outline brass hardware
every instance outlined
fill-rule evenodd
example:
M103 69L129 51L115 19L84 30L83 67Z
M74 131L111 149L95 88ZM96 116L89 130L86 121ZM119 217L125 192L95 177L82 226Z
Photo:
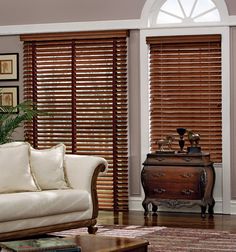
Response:
M193 174L189 173L186 173L179 175L184 178L189 178L193 177Z
M182 190L182 193L186 195L192 195L190 194L194 193L194 191L190 189L184 189L186 190Z
M187 162L190 162L192 159L188 157L184 157L186 158L182 158Z
M163 172L159 172L156 174L152 174L153 177L162 177L167 175Z
M165 158L159 157L158 157L154 159L157 159L155 160L161 161L165 160Z
M153 189L155 190L153 191L159 193L157 194L161 194L165 192L166 192L166 190L162 188Z

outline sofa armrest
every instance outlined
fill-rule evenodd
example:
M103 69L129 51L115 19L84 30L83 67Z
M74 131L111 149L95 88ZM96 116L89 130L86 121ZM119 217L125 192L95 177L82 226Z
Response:
M99 174L105 174L107 170L108 165L107 161L103 158L94 156L79 155L67 154L65 157L65 168L68 180L72 188L80 189L85 190L89 192L91 196L92 206L92 219L96 219L98 215L98 206L97 187L96 189L97 182L97 178ZM96 231L91 225L89 233L95 233Z
M80 189L85 190L91 193L91 185L94 174L97 178L98 175L104 175L107 171L108 165L107 161L103 158L95 156L81 155L70 154L66 154L65 157L65 168L67 177L72 188Z

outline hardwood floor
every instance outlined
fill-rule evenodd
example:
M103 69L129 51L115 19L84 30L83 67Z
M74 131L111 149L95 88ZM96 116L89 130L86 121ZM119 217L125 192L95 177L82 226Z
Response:
M187 228L191 228L210 229L230 231L236 233L236 215L225 215L215 214L212 218L207 216L205 219L201 218L200 214L196 213L181 213L165 212L161 212L156 215L152 216L151 214L146 217L145 218L142 211L117 212L107 211L99 211L98 224L105 225L114 225L112 224L121 225L131 225L154 226L176 227Z

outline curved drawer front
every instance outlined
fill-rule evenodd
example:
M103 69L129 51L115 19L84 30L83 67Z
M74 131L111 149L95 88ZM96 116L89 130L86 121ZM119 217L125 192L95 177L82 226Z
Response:
M211 163L210 161L210 157L208 154L204 155L193 155L179 154L175 155L170 158L169 155L160 155L150 154L144 164L145 165L168 165L166 164L173 165L191 165L191 166L207 164L207 163Z
M200 183L201 175L201 174L205 173L203 168L199 169L197 169L193 167L177 167L179 168L168 166L170 167L149 167L145 168L145 176L149 183L158 183L162 181L167 181L177 183L184 183L188 182L193 183Z
M150 197L162 199L189 199L194 200L201 199L202 195L201 191L200 186L196 184L186 183L179 184L167 183L160 183L156 184L150 184L148 189L149 195Z

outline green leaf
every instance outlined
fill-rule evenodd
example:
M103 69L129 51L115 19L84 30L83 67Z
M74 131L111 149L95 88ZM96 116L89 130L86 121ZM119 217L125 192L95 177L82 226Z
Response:
M21 126L23 122L32 120L32 119L38 115L42 114L33 104L33 103L29 101L25 101L13 107L5 106L0 106L0 144L3 144L11 141L12 134L17 128ZM18 111L18 113L14 112Z

